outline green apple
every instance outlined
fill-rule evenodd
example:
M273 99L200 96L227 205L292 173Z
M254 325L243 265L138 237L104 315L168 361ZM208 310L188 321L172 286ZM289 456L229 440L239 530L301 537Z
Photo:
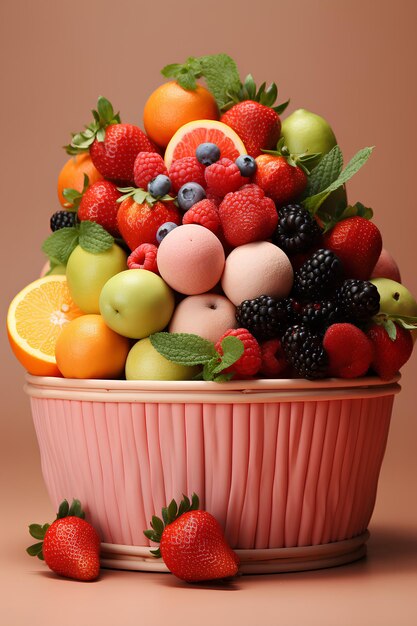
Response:
M417 302L409 290L402 284L387 278L375 278L370 280L377 288L380 295L380 312L383 313L394 316L417 316Z
M332 129L326 120L322 117L305 109L298 109L282 121L281 135L285 140L285 144L288 148L291 154L316 153L322 153L308 166L311 168L317 165L323 155L329 152L337 143L337 141Z
M97 253L88 252L78 245L71 254L67 263L66 275L69 289L72 298L77 305L83 312L96 314L100 313L99 304L99 298L102 288L109 278L126 269L127 265L126 263L127 257L124 251L114 243L111 248L103 252Z
M170 361L163 356L153 347L149 337L139 340L131 349L126 360L125 370L126 380L187 380L192 379L199 371L199 366L186 366L177 364Z
M101 313L108 326L123 336L136 339L141 339L161 330L167 326L172 316L175 304L173 292L160 276L152 272L142 269L130 269L117 274L108 280L102 289L99 302Z

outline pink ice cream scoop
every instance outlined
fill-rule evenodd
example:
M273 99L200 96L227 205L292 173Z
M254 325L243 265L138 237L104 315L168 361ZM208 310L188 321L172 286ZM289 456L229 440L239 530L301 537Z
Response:
M169 331L180 333L191 333L199 335L204 338L215 343L228 330L237 326L236 316L236 309L232 302L222 295L213 293L205 293L187 297L177 305L170 323Z
M221 282L224 293L236 306L246 299L252 299L264 295L268 295L278 299L286 297L292 288L293 280L293 270L287 255L278 247L268 241L260 241L243 245L236 248L227 257Z
M170 287L183 294L189 295L200 294L208 291L213 288L220 279L224 268L225 258L223 247L218 238L209 230L205 227L193 224L186 224L173 229L162 241L158 249L157 260L158 268L161 276Z

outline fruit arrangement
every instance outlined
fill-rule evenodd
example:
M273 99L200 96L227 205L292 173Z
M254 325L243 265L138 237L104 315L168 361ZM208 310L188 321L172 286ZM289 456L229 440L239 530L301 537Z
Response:
M320 116L300 108L281 121L288 102L276 106L277 90L275 83L257 88L251 74L242 83L233 59L221 53L166 66L162 72L168 79L149 96L143 111L143 127L123 122L107 99L100 97L91 123L73 136L66 149L70 156L58 177L58 197L62 206L50 218L51 233L42 246L48 258L48 272L21 291L10 304L7 323L10 342L15 355L30 374L76 378L112 378L170 380L202 379L216 382L257 377L314 379L332 376L348 379L375 373L388 381L411 356L417 319L417 301L401 282L398 267L385 249L371 209L347 200L346 183L367 162L373 148L362 148L346 165L330 124Z

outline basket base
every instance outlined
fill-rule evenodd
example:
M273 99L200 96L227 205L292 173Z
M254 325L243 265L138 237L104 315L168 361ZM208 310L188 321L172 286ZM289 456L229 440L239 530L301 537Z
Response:
M366 543L369 538L369 532L367 531L351 539L313 546L306 546L290 548L262 549L236 550L241 562L239 572L243 574L260 574L294 572L328 568L347 564L363 558L366 554ZM101 543L101 566L105 568L139 571L162 572L169 572L161 558L157 559L151 555L149 547L131 546Z

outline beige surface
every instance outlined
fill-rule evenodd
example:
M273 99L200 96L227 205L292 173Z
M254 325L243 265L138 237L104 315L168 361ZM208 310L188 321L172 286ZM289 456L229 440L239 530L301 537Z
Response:
M293 98L288 112L303 106L327 117L347 158L364 145L377 146L371 161L349 186L350 199L372 206L386 245L400 264L404 283L417 295L415 239L415 159L417 98L415 80L417 4L413 0L396 2L361 0L264 1L151 3L119 1L23 2L18 0L1 4L0 26L2 106L1 190L3 239L1 247L2 321L12 295L36 276L44 261L39 247L48 230L49 215L58 208L55 189L57 174L65 159L61 146L88 121L98 94L109 96L125 121L141 124L141 109L149 92L160 83L159 69L167 63L184 60L187 56L223 51L235 56L243 76L251 70L258 82L277 80L281 99ZM105 571L97 584L82 584L56 579L23 553L28 541L25 525L53 517L41 479L37 448L26 397L22 393L23 371L10 354L4 332L1 337L1 395L0 478L2 509L1 554L1 607L4 626L91 624L156 625L165 620L172 624L214 624L356 625L407 626L417 623L417 504L414 487L417 477L416 354L404 371L402 393L396 398L392 425L371 532L368 561L329 571L239 579L230 587L205 588L184 586L169 575Z

